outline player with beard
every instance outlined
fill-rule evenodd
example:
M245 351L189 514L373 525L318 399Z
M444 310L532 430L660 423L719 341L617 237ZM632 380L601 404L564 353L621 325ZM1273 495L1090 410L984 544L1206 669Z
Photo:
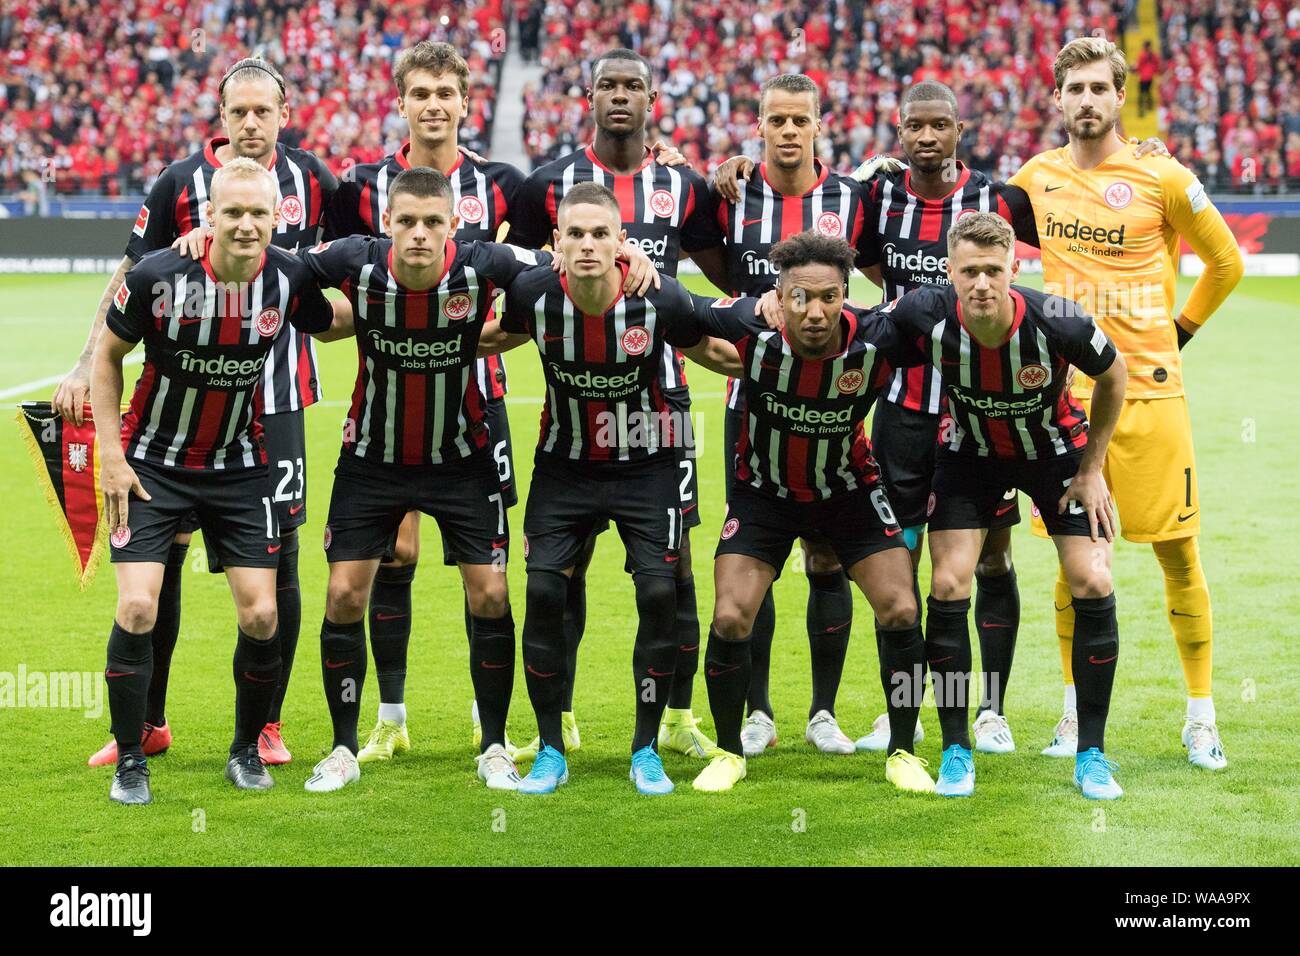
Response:
M1244 271L1235 237L1195 176L1173 158L1155 157L1138 162L1128 155L1115 127L1125 100L1127 67L1122 53L1106 39L1080 38L1064 46L1054 62L1055 102L1069 136L1069 145L1034 156L1011 180L1033 200L1044 267L1044 289L1077 301L1094 316L1130 364L1130 379L1118 426L1105 460L1106 483L1113 489L1125 539L1151 544L1164 577L1166 608L1188 690L1181 738L1193 766L1214 770L1226 767L1212 696L1212 608L1197 545L1200 513L1191 426L1183 387L1180 351L1227 297ZM1084 715L1072 679L1080 676L1069 649L1077 631L1064 564L1056 585L1056 623L1066 681L1064 712L1047 755L1068 756ZM1175 303L1180 241L1184 239L1206 266L1180 310ZM1086 408L1094 395L1094 382L1085 375L1075 387Z
M123 258L103 294L81 358L57 389L53 403L66 420L80 422L88 395L90 362L109 308L128 269L147 253L168 247L179 237L192 239L186 246L194 259L202 256L211 235L207 212L212 180L217 170L237 157L247 157L275 173L279 218L271 236L271 244L290 251L315 244L339 183L315 155L277 142L290 117L283 79L266 61L250 57L233 64L220 82L220 119L226 135L212 139L204 149L163 169L142 206ZM276 594L283 666L267 724L258 737L261 755L268 764L286 763L292 758L281 737L281 711L290 677L299 631L301 607L297 568L298 552L297 528L306 521L306 460L303 410L321 398L313 343L291 326L277 340L265 367L261 399L273 505L281 528ZM197 522L194 515L182 522L166 562L152 637L152 672L143 730L143 751L147 756L163 753L174 737L164 714L170 665L179 632L181 583L189 540ZM91 766L115 764L119 753L112 739L88 760Z
M690 254L711 278L720 274L720 237L709 214L706 184L699 174L661 155L646 140L646 120L658 97L648 62L631 50L615 49L599 56L593 64L587 98L597 130L592 145L536 169L522 185L511 213L508 242L535 249L548 242L558 224L558 206L576 184L591 182L609 187L616 196L629 242L641 246L659 272L675 277L679 259ZM663 747L703 759L714 745L699 728L691 709L693 682L699 659L699 626L688 529L699 524L698 479L690 421L690 400L681 356L670 348L664 350L660 386L684 427L679 435L678 465L686 532L676 567L678 664L658 741ZM586 627L586 574L599 526L577 561L566 586L566 684L564 692L563 725L569 751L581 746L573 705L578 647ZM517 755L524 760L535 751L536 741Z

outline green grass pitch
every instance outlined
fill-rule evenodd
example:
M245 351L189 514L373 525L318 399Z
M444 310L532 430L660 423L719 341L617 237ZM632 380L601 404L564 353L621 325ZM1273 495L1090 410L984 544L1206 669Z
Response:
M309 519L302 536L303 630L285 713L285 737L295 757L268 794L239 794L221 777L234 714L230 670L235 621L227 587L192 551L168 711L176 746L152 764L155 804L125 809L108 801L109 770L86 768L85 758L107 738L108 717L49 707L0 709L7 763L0 863L73 865L441 864L1294 865L1300 862L1300 793L1290 781L1290 735L1300 723L1295 625L1300 609L1295 567L1298 423L1294 408L1300 280L1247 279L1189 348L1186 357L1204 516L1203 554L1216 612L1216 704L1230 766L1217 776L1188 766L1178 738L1185 693L1151 549L1122 542L1115 553L1122 649L1107 740L1127 797L1106 807L1083 801L1068 781L1072 763L1037 756L1059 714L1061 686L1050 604L1056 565L1052 547L1019 527L1014 544L1024 610L1007 711L1020 749L1014 755L978 758L978 792L971 801L905 796L884 782L882 755L823 756L802 741L810 683L804 620L807 583L789 571L779 581L772 686L781 744L750 764L750 777L731 795L705 796L689 788L700 763L673 754L665 760L679 790L665 799L639 798L627 778L633 688L630 671L634 602L615 534L602 538L589 578L589 625L580 658L576 706L584 747L570 758L572 781L553 798L531 799L486 791L475 776L469 729L470 688L459 576L441 566L438 536L426 520L407 693L412 754L365 772L360 784L333 795L306 795L301 785L331 740L320 684L317 639L327 573L320 541L355 352L343 342L319 348L327 402L308 411ZM14 425L0 445L4 559L0 564L0 672L101 671L116 591L108 562L82 594ZM9 400L50 397L53 387L16 388L63 372L79 349L104 277L5 277L0 383ZM711 550L723 516L721 379L690 368L701 433L702 526L693 537L702 624L707 629L712 599ZM859 595L838 714L849 736L862 735L882 706L869 609ZM512 422L522 496L526 494L542 387L537 358L524 349L509 357ZM520 668L510 721L511 738L523 742L536 732ZM517 541L509 574L517 621L523 623L522 507L511 514ZM921 715L930 735L919 751L937 768L937 724L932 704ZM362 702L362 736L376 716L374 668ZM697 674L694 708L711 731L703 676Z

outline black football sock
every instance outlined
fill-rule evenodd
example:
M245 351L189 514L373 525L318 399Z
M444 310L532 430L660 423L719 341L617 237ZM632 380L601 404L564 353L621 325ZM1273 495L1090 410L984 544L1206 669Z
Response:
M1075 620L1072 654L1072 666L1076 690L1079 728L1078 753L1094 747L1104 750L1104 735L1118 655L1119 640L1115 597L1113 592L1104 598L1072 598Z
M464 617L465 631L467 638L472 648L473 638L473 623L474 619L472 613L471 615L467 593L464 599Z
M674 677L668 700L668 707L674 709L690 709L692 705L693 689L693 679L698 669L700 637L700 629L694 579L692 575L676 581L676 609L675 634L678 646L677 660Z
M522 652L529 698L536 715L541 743L552 747L563 754L565 749L561 729L561 715L565 692L565 612L567 579L561 573L552 571L528 571L527 576L527 599L522 641Z
M750 640L751 649L747 657L750 662L750 677L747 695L747 713L759 710L774 719L774 714L769 695L770 660L775 628L775 612L773 592L769 587L757 612Z
M403 704L408 650L411 632L411 600L412 584L417 564L392 567L380 566L377 571L369 603L370 642L375 662L376 675L381 703Z
M658 731L674 680L678 650L675 628L676 610L676 583L673 578L635 573L634 578L638 615L638 625L633 652L633 672L636 697L636 720L632 744L633 753L647 746L657 747Z
M970 607L970 598L957 601L942 601L929 596L925 636L925 655L932 677L936 705L943 738L943 750L954 744L971 749L967 720L972 659L967 618Z
M738 756L743 756L741 729L744 720L747 691L752 682L751 673L752 657L750 640L724 640L711 627L705 657L706 686L718 744L721 749Z
M158 601L157 616L152 634L153 666L148 692L144 720L154 726L165 725L165 707L171 662L179 633L182 583L188 544L173 542L169 551Z
M562 711L572 712L578 650L585 632L586 616L586 591L585 568L575 568L572 575L567 579L563 623L565 668L562 701Z
M508 612L503 618L474 618L470 646L471 676L477 702L482 731L480 753L493 744L504 744L507 717L513 684L515 657L515 626L512 615Z
M298 578L299 541L297 531L294 529L281 534L281 549L276 582L276 596L281 666L280 677L268 716L268 723L281 722L281 712L290 679L300 633L301 619L301 595Z
M267 722L271 706L280 685L282 664L280 642L277 636L263 642L253 639L240 629L232 662L236 692L235 707L235 733L229 753L233 756L258 743L259 735Z
M998 714L1003 713L1006 688L1009 681L1020 619L1020 605L1015 568L1003 575L993 576L976 574L976 591L974 603L974 613L981 653L982 677L982 695L979 711L991 709Z
M806 617L812 672L812 700L809 712L809 718L822 709L834 714L835 703L843 672L851 628L853 604L848 578L841 570L827 573L811 573L807 575L810 588Z
M367 668L364 621L337 624L324 617L321 632L321 656L323 681L334 733L332 749L344 744L355 756L359 749L357 729L360 711L362 691Z
M885 754L890 755L899 749L912 754L914 747L914 736L924 691L923 665L925 648L919 616L917 622L910 627L890 629L876 625L877 642L880 649L880 676L885 695L890 727L890 741Z
M145 720L146 698L152 671L152 632L135 634L127 631L115 621L109 637L105 672L112 733L117 743L119 759L129 753L143 757L141 737Z

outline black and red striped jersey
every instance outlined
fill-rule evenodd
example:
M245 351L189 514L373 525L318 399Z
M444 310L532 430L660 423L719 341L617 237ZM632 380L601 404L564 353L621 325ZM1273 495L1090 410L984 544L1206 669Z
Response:
M984 347L968 330L955 289L948 286L920 288L879 309L927 352L931 366L941 370L952 426L940 428L940 439L950 451L973 456L1031 460L1067 454L1087 445L1088 422L1082 408L1065 383L1070 364L1094 378L1107 370L1116 358L1115 346L1075 301L1014 285L1009 292L1014 305L1014 320L1005 340L995 348Z
M145 255L127 274L106 315L107 328L128 343L145 342L145 363L122 421L122 440L126 458L164 467L203 471L253 468L267 461L261 442L265 368L290 326L300 331L299 343L306 343L305 334L329 329L334 314L309 268L295 255L272 245L265 251L259 273L248 283L223 283L215 278L207 254L199 262L168 248Z
M717 222L725 241L727 270L733 296L758 296L775 287L777 275L768 258L771 248L779 242L801 232L813 230L825 235L843 238L857 249L863 237L865 225L865 193L861 185L851 178L830 172L820 161L815 161L819 177L811 189L800 195L788 196L778 191L767 178L766 163L760 164L748 180L739 180L740 197L735 203L726 200L714 189L711 196ZM738 380L732 379L728 385L727 406L735 410L741 393Z
M221 164L215 152L230 141L225 136L212 139L202 150L167 166L156 180L140 210L124 254L135 263L148 253L169 247L176 238L199 226L211 226L205 217L212 177ZM326 215L338 188L338 181L325 164L310 152L277 143L274 163L270 168L278 180L280 221L272 232L271 245L291 251L318 243ZM263 400L264 413L271 414L302 409L321 399L314 344L291 327L285 335L276 339L276 347L266 365Z
M588 463L620 463L643 461L685 443L685 423L675 422L665 397L661 374L663 355L673 346L689 349L701 340L690 294L673 277L663 276L661 289L649 289L644 297L626 298L621 291L604 314L584 314L569 297L567 280L547 267L527 271L511 285L501 325L505 331L530 335L540 352L546 386L537 452L541 454Z
M911 190L909 169L874 176L867 184L867 227L862 246L866 266L879 264L886 303L924 285L949 285L947 274L947 231L964 212L994 212L1012 224L1021 239L1038 244L1032 209L1027 195L1017 187L991 181L982 173L959 162L955 165L956 178L951 192L941 199L924 199ZM928 366L896 370L882 398L909 409L936 415L940 412L942 390L939 372Z
M661 274L675 277L682 254L721 246L722 239L711 217L706 183L703 177L686 166L672 167L657 163L648 147L642 165L631 175L618 175L608 169L597 157L592 145L537 168L525 180L510 222L509 242L535 249L552 242L559 204L575 183L594 182L609 188L617 198L628 240L640 247ZM663 387L672 390L687 385L681 357L669 349L664 355Z
M908 337L877 311L844 306L841 318L844 350L823 360L799 357L782 331L771 330L755 312L757 297L712 299L695 296L695 315L705 333L734 342L746 374L739 379L745 418L735 452L736 479L766 493L796 501L818 501L877 482L880 474L862 424L892 368L926 362L926 357Z
M436 286L423 290L405 289L392 272L392 239L354 236L322 244L301 254L321 284L342 289L353 307L358 353L358 370L345 428L343 450L370 461L409 465L436 464L464 458L487 446L484 397L475 378L475 358L484 322L492 317L495 295L526 269L542 264L549 270L550 255L495 243L446 241L444 272Z
M448 175L453 191L452 210L460 219L453 237L459 242L498 240L500 227L511 218L518 189L525 175L512 164L497 162L479 162L461 153ZM402 170L412 168L409 159L410 142L406 141L397 151L378 162L354 166L345 173L327 223L326 238L340 238L353 235L383 236L382 212L388 207L388 185ZM499 355L477 360L476 372L484 397L500 400L507 392L505 365Z

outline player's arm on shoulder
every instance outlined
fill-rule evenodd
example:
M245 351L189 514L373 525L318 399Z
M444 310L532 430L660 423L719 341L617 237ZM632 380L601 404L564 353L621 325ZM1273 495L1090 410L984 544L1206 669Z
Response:
M753 160L745 156L735 156L728 159L719 166L715 172L714 181L714 187L723 199L729 202L736 202L739 198L740 192L738 184L740 179L748 180L756 167Z
M505 289L522 273L537 266L552 266L554 257L550 253L507 243L489 242L475 242L471 250L470 263L476 272L485 277L499 287Z
M1040 243L1033 206L1027 191L1020 186L1007 183L1002 185L998 193L1000 214L1011 224L1018 240L1034 247L1039 247Z
M892 368L911 367L930 364L930 358L923 348L923 339L912 330L906 330L891 319L885 312L885 306L879 306L864 314L862 322L875 321L880 324L880 350Z
M535 172L524 179L518 188L509 210L509 230L505 238L506 243L539 250L551 240L552 226L546 208L546 193L548 188L543 178Z
M682 353L696 363L719 374L736 378L744 373L736 346L732 343L723 339L711 336L703 336L695 346L681 348Z
M84 423L84 407L91 397L91 378L96 346L104 328L106 316L113 301L122 286L127 273L134 263L130 255L124 255L115 270L102 294L83 348L73 366L58 385L52 400L53 409L66 421L80 425Z
M740 374L742 370L736 348L729 339L710 333L702 314L702 303L714 301L689 293L684 287L674 281L676 299L672 312L673 320L666 335L667 344L677 347L692 361L720 374L731 376Z
M1180 350L1220 306L1240 280L1244 272L1244 262L1235 237L1221 214L1210 200L1204 187L1192 173L1176 161L1166 160L1166 170L1161 176L1166 219L1175 231L1182 236L1205 265L1175 321Z
M296 294L291 301L288 316L289 323L300 332L318 337L325 341L345 337L345 332L330 337L330 333L335 330L336 313L330 301L323 293L321 282L308 270L303 268L303 275ZM347 315L350 320L351 313L349 309Z
M735 342L767 326L763 319L756 314L759 300L751 297L709 297L691 294L691 312L704 334Z

